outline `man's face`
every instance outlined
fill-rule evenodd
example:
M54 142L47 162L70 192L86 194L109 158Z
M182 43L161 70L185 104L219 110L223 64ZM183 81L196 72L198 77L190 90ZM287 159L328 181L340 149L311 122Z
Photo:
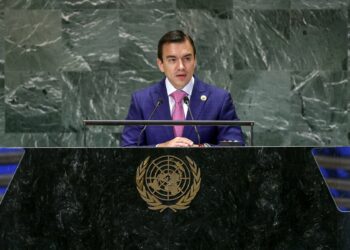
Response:
M160 71L164 73L171 83L176 89L182 89L190 80L193 75L196 65L196 61L193 49L189 41L185 40L184 42L176 43L168 43L164 44L162 49L163 55L163 61L157 58L157 63Z

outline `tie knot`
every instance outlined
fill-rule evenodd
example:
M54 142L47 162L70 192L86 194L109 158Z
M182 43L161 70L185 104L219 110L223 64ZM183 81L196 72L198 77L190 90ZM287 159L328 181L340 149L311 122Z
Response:
M180 103L183 99L186 95L187 97L187 93L181 90L178 90L174 91L174 92L170 94L174 99L176 103Z

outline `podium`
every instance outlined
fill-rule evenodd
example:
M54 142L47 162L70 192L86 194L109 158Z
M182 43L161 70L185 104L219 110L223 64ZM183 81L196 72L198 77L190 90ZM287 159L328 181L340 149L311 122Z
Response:
M140 131L140 137L144 131L147 127L151 125L160 126L178 125L189 126L194 126L196 132L198 137L198 141L200 142L200 134L198 133L197 126L233 126L246 127L244 126L250 127L250 146L253 146L253 129L255 122L253 121L226 120L83 120L84 128L84 146L87 147L86 140L86 136L85 134L87 126L132 126L138 125L143 127Z
M229 148L152 149L148 148L35 148L25 149L25 155L6 195L0 207L1 249L26 249L30 248L47 249L301 249L348 249L350 245L349 233L350 229L350 214L338 212L323 180L311 153L311 148L291 147L278 148L258 147L237 147ZM149 209L149 204L141 197L136 184L137 170L147 158L151 161L160 157L176 157L186 162L190 158L200 170L201 186L187 209L174 210L167 208L162 211Z

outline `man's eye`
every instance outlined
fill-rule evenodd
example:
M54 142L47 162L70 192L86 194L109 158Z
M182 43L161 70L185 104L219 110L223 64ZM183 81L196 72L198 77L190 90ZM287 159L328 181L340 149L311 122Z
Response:
M172 59L167 59L169 60L167 61L172 63L176 61L174 58L170 58Z

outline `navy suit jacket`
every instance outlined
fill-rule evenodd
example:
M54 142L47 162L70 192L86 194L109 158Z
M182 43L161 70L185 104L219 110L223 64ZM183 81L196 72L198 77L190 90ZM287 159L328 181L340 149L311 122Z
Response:
M205 83L195 78L192 94L190 98L190 108L193 114L194 120L238 120L230 93L223 89ZM171 120L171 117L168 97L165 84L165 79L147 88L135 92L132 96L130 108L126 120L148 120L158 101L161 99L162 102L153 114L151 120ZM221 141L234 140L239 141L244 144L241 127L231 126L197 126L200 136L201 143L217 144ZM140 146L150 145L154 145L168 141L174 138L173 126L148 126L142 134L140 138ZM121 138L121 146L137 146L139 136L143 126L138 126L125 126ZM193 126L185 126L182 136L191 140L198 145L198 140ZM186 120L192 120L188 111L187 113ZM203 95L208 98L204 101L200 99Z

